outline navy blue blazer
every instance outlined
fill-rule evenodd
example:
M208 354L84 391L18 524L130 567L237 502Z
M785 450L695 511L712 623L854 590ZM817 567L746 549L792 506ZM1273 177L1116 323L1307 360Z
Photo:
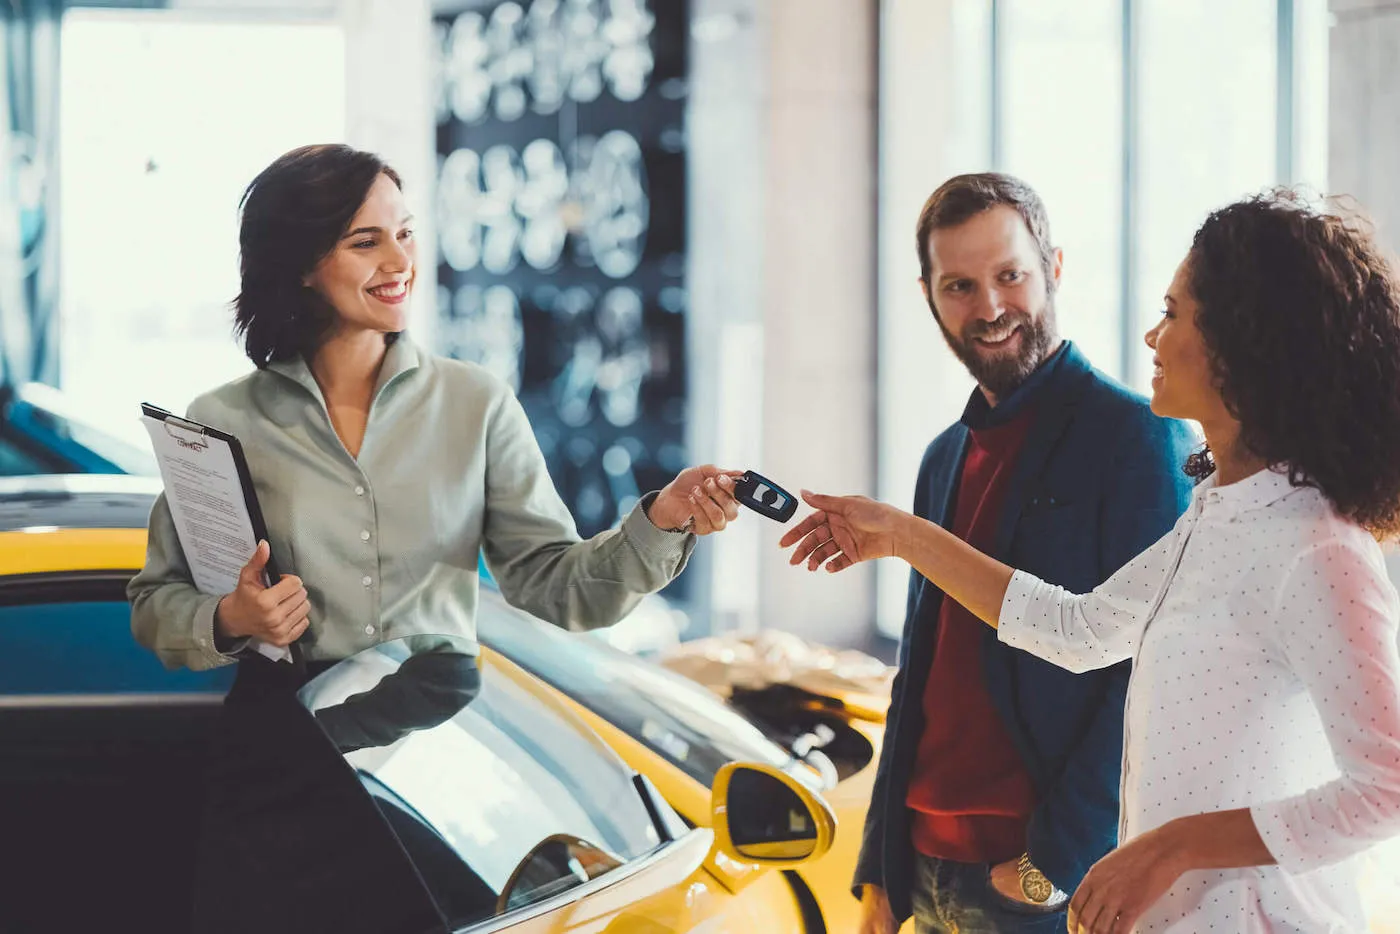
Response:
M977 389L962 420L939 435L925 452L915 493L914 513L950 529L970 426L1005 421L1030 404L1036 414L1015 467L999 523L993 557L1077 593L1088 592L1170 530L1189 502L1193 485L1182 469L1197 440L1187 424L1153 415L1146 400L1097 371L1071 343L1067 343L1008 399L991 410ZM1034 784L1038 801L1027 832L1031 860L1062 890L1073 893L1090 866L1116 845L1122 746L1122 720L1130 662L1078 676L1000 642L988 626L983 643L984 676L990 697ZM922 701L932 662L943 593L915 570L911 574L906 619L883 745L854 882L882 885L899 920L910 916L914 856L906 798L924 723Z

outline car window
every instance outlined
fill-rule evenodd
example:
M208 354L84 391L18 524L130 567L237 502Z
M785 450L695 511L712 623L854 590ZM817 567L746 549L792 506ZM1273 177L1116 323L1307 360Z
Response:
M522 672L502 664L479 666L476 658L451 639L419 636L375 647L339 664L304 687L299 694L393 828L445 917L457 927L534 903L589 881L655 849L662 840L629 768L584 725Z
M130 609L119 582L73 574L69 580L51 582L47 589L69 595L65 599L43 598L39 583L29 583L22 590L14 584L0 587L0 695L78 695L105 694L224 693L233 679L233 667L202 672L166 670L155 655L131 638ZM104 590L120 599L82 599L101 595Z
M41 460L19 446L11 439L0 436L0 476L20 476L50 472L55 469L53 464Z
M149 450L98 426L82 417L77 407L59 391L40 383L31 383L20 387L7 415L11 430L50 450L56 455L74 463L79 471L106 473L115 471L130 474L153 476L159 472L154 456Z
M720 767L734 760L766 763L786 770L819 791L821 778L797 761L785 750L768 739L756 726L708 690L683 677L596 640L553 627L507 606L497 595L483 592L478 618L478 634L481 641L630 735L708 787Z

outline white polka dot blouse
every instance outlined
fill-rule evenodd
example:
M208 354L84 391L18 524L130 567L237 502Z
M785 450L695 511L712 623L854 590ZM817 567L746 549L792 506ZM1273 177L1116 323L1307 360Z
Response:
M1285 474L1267 470L1222 488L1208 478L1173 531L1088 595L1074 595L1021 572L1014 574L1000 610L1000 640L1076 672L1134 659L1125 717L1120 839L1125 841L1181 816L1247 807L1278 866L1187 873L1138 923L1138 932L1362 931L1365 927L1351 857L1400 831L1400 603L1377 543L1366 531L1339 516L1317 489L1292 486Z

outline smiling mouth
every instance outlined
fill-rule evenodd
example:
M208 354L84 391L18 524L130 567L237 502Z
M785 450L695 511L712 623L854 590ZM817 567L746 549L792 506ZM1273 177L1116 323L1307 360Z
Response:
M994 348L1005 346L1008 343L1022 330L1019 324L1004 334L994 338L985 336L974 338L975 343L985 347Z
M367 289L370 294L383 301L394 302L401 301L408 294L408 286L407 281L388 283Z

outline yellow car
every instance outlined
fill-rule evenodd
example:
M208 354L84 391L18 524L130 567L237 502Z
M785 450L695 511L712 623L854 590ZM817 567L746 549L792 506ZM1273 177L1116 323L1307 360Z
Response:
M130 640L123 583L144 560L144 517L158 486L137 478L86 476L0 480L0 743L4 744L0 817L6 872L0 879L0 930L190 929L191 893L214 885L219 912L211 929L546 931L848 931L856 902L847 891L871 766L822 793L823 777L702 688L673 674L615 651L595 637L563 633L518 614L488 595L480 617L504 631L547 635L611 687L585 696L583 681L567 680L582 702L547 684L483 634L479 679L467 690L460 683L465 655L446 637L391 641L338 664L301 687L281 709L255 705L257 720L237 727L258 738L224 763L207 747L209 735L231 729L221 707L230 672L166 672ZM652 682L612 718L599 714L642 682Z
M611 648L601 638L565 633L518 612L487 589L479 618L485 687L447 721L380 746L335 741L358 784L353 800L373 800L397 847L428 846L432 854L412 860L413 877L428 890L426 916L440 917L475 901L482 917L444 919L442 929L637 932L703 931L853 932L859 908L849 889L883 729L879 697L800 695L766 707L762 697L741 698L739 709L676 674ZM130 638L123 583L144 558L145 519L159 482L127 477L87 476L0 480L0 710L0 853L9 869L0 876L0 930L127 929L131 918L146 932L189 930L187 893L195 884L191 848L198 824L204 736L213 728L233 671L167 672ZM350 697L372 695L414 655L452 656L450 642L426 646L386 644L332 669L299 691L300 702L333 738ZM347 844L309 864L343 859L332 903L321 901L327 917L297 918L303 930L397 930L358 926L385 904L393 867L355 858L361 852ZM752 765L739 774L782 804L770 813L811 819L802 840L750 841L742 854L725 822L734 761ZM1362 876L1374 934L1400 934L1400 840L1367 853ZM291 879L298 860L275 863ZM281 840L276 819L262 829Z
M742 711L699 685L656 664L612 648L606 641L559 630L507 605L497 593L483 590L478 623L479 640L561 693L581 717L632 767L648 777L688 823L708 825L710 788L718 771L729 761L758 761L783 770L823 797L834 810L839 829L827 855L783 872L806 915L805 930L855 932L860 907L850 890L879 753L884 711L814 695L784 698L765 706L765 697L754 695Z

